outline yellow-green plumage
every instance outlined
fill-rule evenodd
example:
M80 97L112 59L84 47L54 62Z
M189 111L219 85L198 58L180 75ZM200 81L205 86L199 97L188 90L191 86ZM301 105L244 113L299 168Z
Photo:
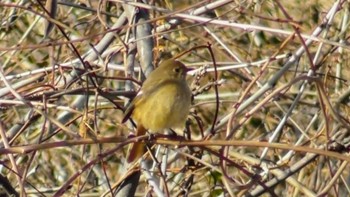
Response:
M125 116L123 120L124 121L131 115L137 123L137 127L136 136L144 135L148 129L151 132L159 132L168 128L180 128L184 127L184 123L188 115L191 103L191 92L186 81L186 73L188 70L182 63L170 58L169 60L163 61L158 68L153 71L148 77L144 83L139 93L130 105L125 112ZM133 144L129 152L128 158L128 162L131 162L141 157L144 151L144 144L138 142Z

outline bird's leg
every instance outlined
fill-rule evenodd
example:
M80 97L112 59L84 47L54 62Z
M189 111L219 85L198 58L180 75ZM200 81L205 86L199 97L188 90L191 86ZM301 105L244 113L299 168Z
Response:
M174 130L170 128L170 129L167 130L170 132L168 132L171 138L172 137L177 137L178 136L176 132Z
M148 137L147 141L151 142L152 141L154 140L156 135L152 132L150 132L149 130L147 131Z

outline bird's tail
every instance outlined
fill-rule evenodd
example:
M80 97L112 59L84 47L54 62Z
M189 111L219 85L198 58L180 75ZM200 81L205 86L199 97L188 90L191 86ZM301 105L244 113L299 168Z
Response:
M145 143L141 142L136 142L132 144L129 147L127 158L127 162L130 163L138 159L144 154L145 150ZM145 135L147 130L141 125L138 125L136 132L136 136L140 136Z

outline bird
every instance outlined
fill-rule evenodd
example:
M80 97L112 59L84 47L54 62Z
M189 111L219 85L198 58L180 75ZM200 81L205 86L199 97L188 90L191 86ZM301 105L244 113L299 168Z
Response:
M192 92L186 80L186 73L191 70L178 60L173 58L162 61L160 64L146 79L137 95L127 107L124 113L123 124L131 117L137 124L135 136L140 136L145 135L147 131L150 133L161 132L167 129L183 128L190 110L192 99ZM142 157L145 151L145 142L134 142L129 148L127 158L127 162L130 163Z

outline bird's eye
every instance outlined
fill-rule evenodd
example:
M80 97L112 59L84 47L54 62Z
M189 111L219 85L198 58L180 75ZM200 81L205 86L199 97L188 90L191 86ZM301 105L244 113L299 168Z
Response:
M177 73L178 73L182 70L178 67L177 67L173 69L175 70L174 71Z

